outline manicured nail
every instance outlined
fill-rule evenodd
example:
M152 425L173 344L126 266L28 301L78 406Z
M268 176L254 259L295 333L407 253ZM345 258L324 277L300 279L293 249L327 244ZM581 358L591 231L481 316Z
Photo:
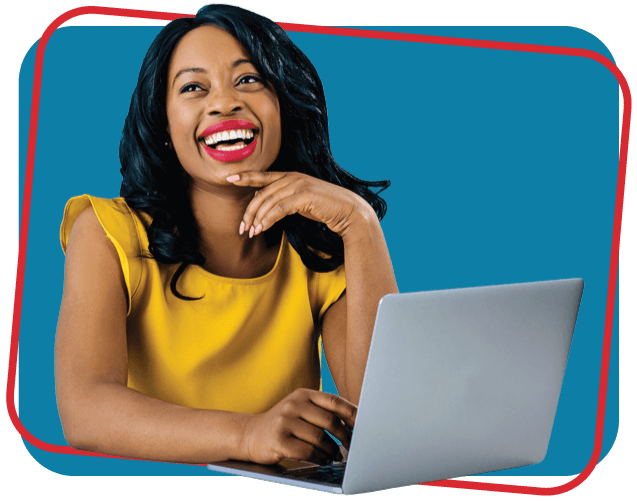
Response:
M249 238L252 238L254 234L255 229L252 225L250 228L249 234Z
M256 228L254 234L257 235L261 232L263 228L262 225L263 224L259 224Z
M238 175L233 175L228 177L227 176L227 181L231 183L234 182L238 181L240 178L240 176Z
M245 229L245 223L242 221L240 225L239 232L240 236L241 235L244 233Z

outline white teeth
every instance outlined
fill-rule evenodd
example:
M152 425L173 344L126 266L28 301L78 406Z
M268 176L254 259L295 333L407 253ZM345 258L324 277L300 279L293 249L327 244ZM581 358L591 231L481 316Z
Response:
M218 145L217 150L229 151L238 150L246 147L245 143L244 145Z
M204 143L208 146L213 146L218 143L222 141L234 140L239 139L250 139L254 137L254 132L250 129L236 129L238 130L225 131L213 134L204 138ZM228 147L223 149L229 149Z

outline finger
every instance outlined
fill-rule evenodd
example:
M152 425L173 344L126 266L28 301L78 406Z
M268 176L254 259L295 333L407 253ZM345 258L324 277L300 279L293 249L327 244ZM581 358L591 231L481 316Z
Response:
M310 425L314 427L315 433L324 433L323 429L329 432L348 449L352 439L352 431L337 415L318 406L313 403L308 401L299 407L299 417ZM338 451L330 445L330 449L325 451L331 454L338 454ZM315 440L312 443L318 444ZM323 435L327 438L327 433ZM308 439L307 435L304 439Z
M286 441L284 451L287 458L299 461L306 461L322 465L326 465L330 463L331 459L325 452L311 444L294 436L290 436Z
M351 442L352 431L336 414L323 408L318 406L311 401L307 401L299 406L299 411L301 418L310 424L323 430L326 430L339 440L343 444L348 448Z
M271 195L261 203L254 217L252 224L255 228L255 235L268 229L284 217L292 214L299 213L307 217L310 216L309 212L312 205L311 196L305 192L300 192L291 186L276 192Z
M311 402L318 406L335 414L352 430L354 426L358 407L347 400L337 395L316 391L309 392Z
M283 178L276 182L267 186L262 189L255 192L254 197L250 202L247 207L242 220L246 229L257 226L255 220L258 212L265 203L269 207L277 201L291 195L295 192L291 178Z
M322 427L315 426L301 419L297 419L292 426L291 429L292 434L298 438L316 447L322 451L333 461L339 459L340 449L334 440L326 433Z
M273 172L267 171L263 172L253 171L248 171L242 173L230 176L226 178L229 183L239 186L261 187L266 186L291 174L287 172Z

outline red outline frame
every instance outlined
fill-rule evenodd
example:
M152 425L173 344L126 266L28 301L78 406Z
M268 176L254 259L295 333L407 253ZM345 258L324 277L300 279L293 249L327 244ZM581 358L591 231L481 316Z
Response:
M597 61L613 73L622 90L624 102L613 230L600 380L594 449L590 461L579 475L565 484L553 487L537 487L469 481L447 480L423 484L428 485L478 490L541 495L555 495L569 491L581 484L594 470L601 455L612 332L615 296L618 269L619 249L631 110L631 95L626 79L618 68L607 58L591 50L516 43L487 41L435 36L397 33L370 30L285 23L278 23L282 28L289 31L425 43L585 57ZM87 6L73 9L56 18L45 30L38 45L36 54L22 214L13 320L8 372L6 401L10 419L21 436L32 445L48 452L105 457L117 457L103 454L75 450L70 447L49 444L34 437L19 420L14 399L19 335L31 199L35 149L36 145L43 60L45 49L49 39L55 30L68 20L81 15L91 14L164 20L169 21L182 17L195 17L191 15L116 8Z

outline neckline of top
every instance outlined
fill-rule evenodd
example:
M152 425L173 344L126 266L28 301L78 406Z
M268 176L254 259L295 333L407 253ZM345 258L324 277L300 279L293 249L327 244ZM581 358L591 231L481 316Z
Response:
M199 265L192 265L188 267L205 277L206 279L224 283L241 284L249 285L266 281L273 277L279 267L281 261L282 261L287 242L285 232L282 232L280 247L276 260L271 270L264 275L258 277L248 278L236 278L220 276L208 271Z

